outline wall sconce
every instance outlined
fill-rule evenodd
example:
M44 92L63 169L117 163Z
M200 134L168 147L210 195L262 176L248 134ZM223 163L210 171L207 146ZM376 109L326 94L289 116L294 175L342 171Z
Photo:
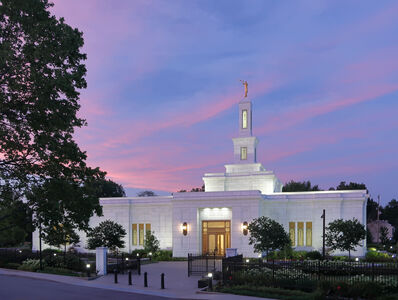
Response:
M248 233L248 224L245 220L245 222L243 222L242 227L243 235L245 235L245 237Z
M182 225L182 232L184 236L186 236L188 231L188 226L186 222L185 221Z

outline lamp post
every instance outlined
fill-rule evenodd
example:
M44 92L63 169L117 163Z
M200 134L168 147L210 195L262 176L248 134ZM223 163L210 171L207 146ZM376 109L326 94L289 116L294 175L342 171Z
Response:
M323 243L322 248L322 252L323 260L325 260L325 209L323 209L323 213L321 217L323 220L323 228L322 243Z

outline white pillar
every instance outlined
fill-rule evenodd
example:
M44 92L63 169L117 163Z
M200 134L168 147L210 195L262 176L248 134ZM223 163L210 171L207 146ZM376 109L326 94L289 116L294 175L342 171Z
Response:
M107 273L107 247L100 247L96 248L96 269L98 273L98 275L106 275Z

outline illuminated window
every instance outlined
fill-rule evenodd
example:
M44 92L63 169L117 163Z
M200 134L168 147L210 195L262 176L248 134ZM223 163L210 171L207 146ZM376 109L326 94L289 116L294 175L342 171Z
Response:
M146 223L145 228L146 234L148 231L151 232L151 224L147 224Z
M297 232L298 238L297 245L299 246L303 246L304 244L304 222L298 222L297 225L298 223L298 228Z
M246 110L242 110L242 127L243 129L247 129L248 122L247 115L247 110L245 109Z
M247 160L247 147L241 147L241 154L240 152L241 156L241 160Z
M312 246L312 222L306 222L306 246Z
M138 241L137 234L137 224L132 224L132 243L133 245L137 245L137 239Z
M295 246L295 222L289 222L289 234L291 242L291 245L294 246Z
M144 224L139 224L139 245L144 245Z

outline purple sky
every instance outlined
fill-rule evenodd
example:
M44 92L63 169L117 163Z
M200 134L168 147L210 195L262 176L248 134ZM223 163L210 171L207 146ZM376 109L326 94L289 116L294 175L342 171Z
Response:
M81 93L81 116L87 119L89 126L78 131L76 137L82 149L87 150L89 163L108 172L110 178L124 185L129 195L134 196L137 190L148 189L173 192L202 185L202 175L206 172L223 172L225 163L233 162L232 137L237 136L237 104L244 94L239 78L249 81L249 96L254 106L253 118L254 134L259 138L258 159L266 168L274 171L283 182L290 180L308 180L324 189L335 186L341 181L365 182L374 198L379 193L384 203L398 196L398 3L394 1L219 1L126 1L56 0L53 12L84 32L88 88Z

